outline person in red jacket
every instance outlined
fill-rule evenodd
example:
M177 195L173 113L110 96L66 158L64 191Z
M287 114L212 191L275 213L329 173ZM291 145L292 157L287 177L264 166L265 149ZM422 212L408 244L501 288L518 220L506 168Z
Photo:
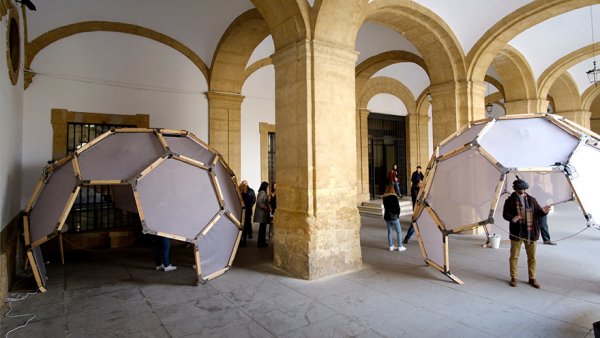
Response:
M391 169L388 173L388 181L389 185L393 186L395 192L397 196L401 197L399 186L398 177L397 164L394 164Z

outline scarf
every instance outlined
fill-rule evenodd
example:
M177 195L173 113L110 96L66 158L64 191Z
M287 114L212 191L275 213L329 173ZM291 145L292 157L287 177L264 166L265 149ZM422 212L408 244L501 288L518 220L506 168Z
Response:
M516 203L517 213L526 221L527 240L532 240L532 235L534 231L534 224L533 209L531 208L531 204L529 200L529 196L524 193L523 200L525 205L522 204L520 198L517 198Z

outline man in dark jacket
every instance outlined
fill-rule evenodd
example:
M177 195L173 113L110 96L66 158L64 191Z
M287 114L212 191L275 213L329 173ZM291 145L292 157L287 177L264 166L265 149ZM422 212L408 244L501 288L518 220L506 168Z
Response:
M254 190L248 186L247 180L243 180L240 185L240 193L242 197L244 204L245 212L241 243L242 247L246 245L246 239L253 239L252 233L253 233L252 225L252 221L253 207L256 201L256 196Z
M513 188L515 191L506 199L503 209L503 218L509 222L509 226L511 245L509 262L511 279L510 286L515 287L518 285L518 261L521 245L524 244L528 260L528 266L529 284L536 288L540 288L540 284L536 281L536 243L540 235L539 218L546 215L549 212L550 206L540 207L536 199L525 192L529 187L528 184L517 176L517 180L513 181Z

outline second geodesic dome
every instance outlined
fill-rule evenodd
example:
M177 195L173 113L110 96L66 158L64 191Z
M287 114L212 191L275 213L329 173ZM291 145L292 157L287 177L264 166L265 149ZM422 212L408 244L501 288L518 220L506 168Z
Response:
M499 231L508 233L508 223L501 217L504 200L512 193L511 185L517 174L530 184L529 193L537 199L541 205L554 205L574 200L579 204L589 225L600 223L600 199L596 197L600 184L600 176L596 172L600 165L600 151L598 135L568 120L551 114L506 115L500 118L475 121L441 143L435 150L427 169L424 188L419 194L413 215L413 220L418 236L422 254L426 262L458 283L463 282L450 272L448 239L449 235L492 223Z
M125 128L108 131L82 147L72 154L46 167L24 212L25 243L38 287L42 290L45 285L45 274L40 246L60 233L82 186L105 185L111 186L115 207L139 214L143 232L192 243L195 247L196 270L198 279L208 280L225 272L231 265L241 237L242 201L237 188L236 177L220 154L189 132L180 130Z

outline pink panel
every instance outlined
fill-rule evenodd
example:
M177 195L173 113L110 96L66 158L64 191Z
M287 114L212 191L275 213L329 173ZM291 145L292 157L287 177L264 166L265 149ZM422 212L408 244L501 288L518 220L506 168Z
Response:
M206 235L197 240L196 244L200 252L201 266L201 271L203 278L226 267L233 252L238 235L240 231L235 224L225 216L222 216Z
M164 154L164 149L156 136L152 133L116 133L106 138L93 146L79 156L80 169L84 180L128 180L134 178L152 163Z
M191 165L175 159L167 159L148 174L138 181L137 187L147 227L150 231L162 232L191 239L200 233L210 221L221 209L208 171Z
M427 210L423 210L416 222L426 253L426 257L443 268L445 267L444 246L444 239L442 233L433 220Z
M473 148L437 163L435 172L432 181L432 185L426 198L427 202L440 218L447 230L454 229L467 225L487 220L491 209L491 205L502 174L500 170L486 159L477 149Z
M72 165L72 161L68 161L50 175L42 189L41 194L30 212L29 218L30 238L32 243L41 239L52 233L56 230L61 214L66 205L69 198L76 185L76 180Z
M207 165L215 158L215 154L194 140L186 136L165 136L165 139L170 148L172 152L195 160Z

